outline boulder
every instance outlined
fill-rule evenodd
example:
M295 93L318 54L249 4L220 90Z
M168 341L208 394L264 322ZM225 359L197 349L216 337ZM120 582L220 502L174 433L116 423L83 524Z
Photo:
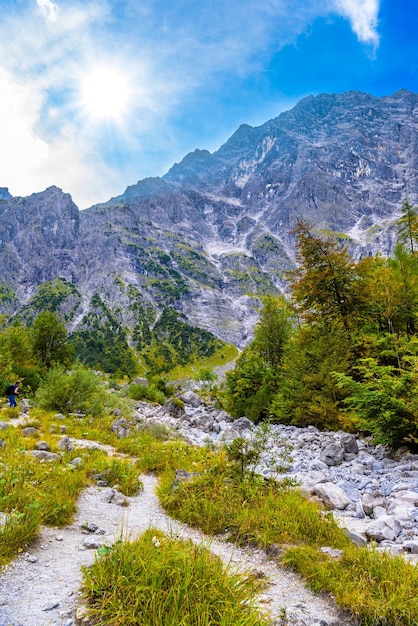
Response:
M332 510L334 509L343 510L351 503L351 501L345 492L338 486L331 482L317 483L312 489L312 493L322 500L322 502Z
M48 443L45 441L40 441L36 443L35 448L37 450L46 451L50 451L50 447Z
M58 454L50 452L46 450L31 450L26 453L30 454L40 461L59 461L62 459L61 458Z
M320 456L320 460L325 463L329 466L334 466L339 464L343 460L345 451L342 447L337 444L330 444L324 448Z
M129 506L129 502L128 498L121 493L115 489L110 487L103 490L100 496L102 502L115 504L119 506Z
M241 434L247 433L247 432L251 431L254 427L254 423L250 420L244 416L237 419L233 422L233 428Z
M73 450L73 445L72 445L69 436L65 436L60 439L60 440L57 445L57 447L61 450L65 451L69 451Z
M409 541L406 541L402 546L405 551L408 552L412 554L418 554L418 540L413 540Z
M366 530L366 534L369 539L379 542L379 543L386 540L392 541L397 538L401 531L401 526L399 522L394 516L386 515L370 523Z
M365 514L369 516L373 514L373 510L377 507L381 507L382 508L387 509L387 502L385 497L380 491L375 493L365 493L362 498L362 504Z
M190 391L187 391L181 395L180 398L184 403L196 408L203 404L203 402L200 396L194 392Z
M346 453L349 453L358 454L359 449L358 446L355 436L349 433L343 433L340 437L340 443Z
M37 430L37 429L31 426L23 429L22 428L22 433L24 437L28 437L36 435L38 431Z
M149 381L145 378L140 377L136 377L132 382L132 384L133 384L145 387L149 387Z

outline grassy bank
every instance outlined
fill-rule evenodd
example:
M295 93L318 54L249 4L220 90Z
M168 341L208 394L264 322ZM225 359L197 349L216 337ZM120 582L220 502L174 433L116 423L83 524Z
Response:
M270 550L281 563L298 571L315 591L327 591L364 626L418 626L418 569L400 558L392 558L377 551L352 545L344 531L316 503L306 500L291 484L266 481L246 471L240 473L226 449L197 448L170 437L166 429L159 427L135 429L127 438L118 439L110 427L114 418L66 417L58 422L52 414L37 410L30 413L37 431L34 437L24 437L21 427L9 427L2 431L3 446L0 451L0 510L5 521L0 529L0 566L10 561L30 544L37 535L41 524L64 525L71 521L80 491L100 475L127 495L132 495L140 488L139 477L142 472L154 472L160 476L159 496L164 507L171 516L203 530L209 535L227 532L231 539L242 545L251 544ZM216 595L220 583L228 574L206 554L195 554L191 545L180 545L154 531L136 542L118 545L99 557L94 569L85 571L86 589L97 624L134 624L130 602L118 603L118 595L128 593L134 606L143 611L142 602L153 601L148 624L263 624L259 617L238 616L231 604L215 622L210 607L190 622L182 621L180 609L191 603L190 591L183 587L176 597L164 589L164 584L185 572L184 561L198 555L199 571L209 575L204 579L193 579L198 570L186 571L191 588L202 585L208 595L202 605L223 604L227 600ZM67 435L96 440L113 445L128 458L111 457L97 449L62 451L58 448L64 426ZM47 441L52 451L61 455L58 461L40 462L29 453L39 439ZM223 583L237 599L241 588L252 595L257 589L256 581ZM193 479L173 487L175 472L178 468L196 473ZM139 563L150 575L145 586L139 572ZM128 588L124 588L125 574L130 568L132 572ZM5 410L0 417L6 422L10 417ZM71 464L75 457L82 459L79 465ZM324 546L340 552L323 552ZM153 536L157 538L159 549L152 542Z

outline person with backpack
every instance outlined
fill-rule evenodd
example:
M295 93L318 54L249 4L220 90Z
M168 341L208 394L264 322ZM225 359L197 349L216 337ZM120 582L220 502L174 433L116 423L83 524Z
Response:
M17 380L13 385L9 385L6 389L6 394L9 400L9 404L10 408L13 408L18 406L16 400L16 395L20 394L19 393L19 390L20 380Z

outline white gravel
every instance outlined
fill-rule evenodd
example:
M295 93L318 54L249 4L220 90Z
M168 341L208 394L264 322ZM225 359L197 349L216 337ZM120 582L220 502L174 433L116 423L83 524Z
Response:
M91 486L83 492L78 503L78 511L72 524L64 528L44 528L38 541L31 548L29 553L22 554L0 575L0 626L70 626L74 624L73 613L80 601L81 567L91 565L97 551L83 547L83 542L88 536L109 545L121 536L133 538L150 527L158 528L173 536L192 539L196 543L207 545L212 552L218 555L233 568L242 571L254 570L267 577L270 583L268 589L260 598L260 606L272 615L272 623L283 624L282 617L285 608L288 625L309 626L331 624L341 626L351 623L343 617L330 599L323 596L314 596L304 585L296 575L280 568L261 551L250 549L241 549L227 542L209 538L202 533L172 519L163 511L154 492L158 480L152 476L142 476L144 490L140 495L129 499L129 508L101 501L101 489ZM87 523L94 523L101 533L87 534L82 526Z

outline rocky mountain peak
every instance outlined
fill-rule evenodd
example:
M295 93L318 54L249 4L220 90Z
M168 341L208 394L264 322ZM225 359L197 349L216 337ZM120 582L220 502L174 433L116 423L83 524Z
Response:
M11 198L12 197L10 193L9 194L9 189L6 187L0 187L0 200L7 200Z
M2 309L9 312L29 303L41 283L60 277L70 282L78 292L80 306L70 322L73 328L81 324L91 308L92 297L97 296L125 329L138 325L145 310L154 310L154 321L167 306L192 325L214 332L217 337L241 346L249 341L257 315L256 295L279 292L284 286L284 272L294 265L293 228L298 220L306 220L325 233L335 231L345 238L354 256L391 252L403 198L407 195L413 204L418 198L418 95L402 89L382 98L355 91L339 94L321 94L304 98L295 107L258 127L243 125L216 151L196 150L177 163L163 177L148 178L128 187L123 194L80 213L69 196L55 186L26 198L13 198L2 187L0 207L0 283L13 286L17 293Z

